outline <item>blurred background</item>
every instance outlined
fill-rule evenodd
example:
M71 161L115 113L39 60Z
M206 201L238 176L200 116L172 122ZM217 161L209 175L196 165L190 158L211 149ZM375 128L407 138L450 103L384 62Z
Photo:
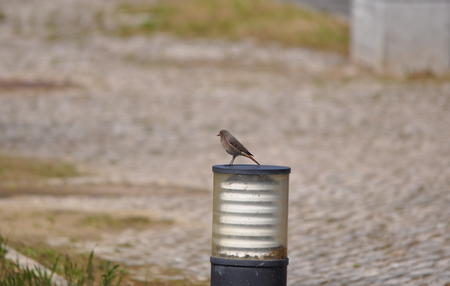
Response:
M393 8L383 1L167 0L1 0L0 11L0 246L12 248L50 268L59 257L56 272L68 279L99 285L102 278L123 279L120 285L181 286L208 286L211 227L212 165L230 162L216 135L223 127L233 133L262 163L291 166L288 285L450 285L450 41L448 1L392 1ZM22 274L0 251L0 281ZM88 271L89 254L93 249L95 270ZM235 163L252 163L239 156Z

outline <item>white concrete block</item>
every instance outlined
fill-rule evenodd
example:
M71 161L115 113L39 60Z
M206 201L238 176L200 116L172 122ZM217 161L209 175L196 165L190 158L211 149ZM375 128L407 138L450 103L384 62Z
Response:
M445 73L450 71L450 0L353 0L352 19L352 41L351 45L352 57L355 61L371 66L380 71L385 71L397 73L407 73L429 71L436 73Z

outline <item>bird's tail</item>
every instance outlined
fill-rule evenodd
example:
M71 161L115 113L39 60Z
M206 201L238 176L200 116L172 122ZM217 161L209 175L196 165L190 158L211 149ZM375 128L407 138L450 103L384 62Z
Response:
M250 159L256 163L258 165L259 165L261 164L257 161L256 160L252 155L245 154L244 156Z

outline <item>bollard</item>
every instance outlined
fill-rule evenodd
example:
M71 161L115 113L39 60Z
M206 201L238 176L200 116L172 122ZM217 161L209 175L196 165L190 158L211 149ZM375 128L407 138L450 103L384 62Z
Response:
M287 267L288 263L287 252L288 189L290 168L285 166L257 165L214 165L213 170L214 175L213 198L213 216L211 270L211 286L285 286L287 281Z

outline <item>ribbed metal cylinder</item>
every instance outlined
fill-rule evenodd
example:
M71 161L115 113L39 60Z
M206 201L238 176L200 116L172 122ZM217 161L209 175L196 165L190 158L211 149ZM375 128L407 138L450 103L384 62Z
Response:
M230 166L222 165L214 167L213 214L213 224L212 257L218 257L236 259L267 260L287 258L287 227L288 193L288 181L290 169L286 167L273 166L240 165Z

